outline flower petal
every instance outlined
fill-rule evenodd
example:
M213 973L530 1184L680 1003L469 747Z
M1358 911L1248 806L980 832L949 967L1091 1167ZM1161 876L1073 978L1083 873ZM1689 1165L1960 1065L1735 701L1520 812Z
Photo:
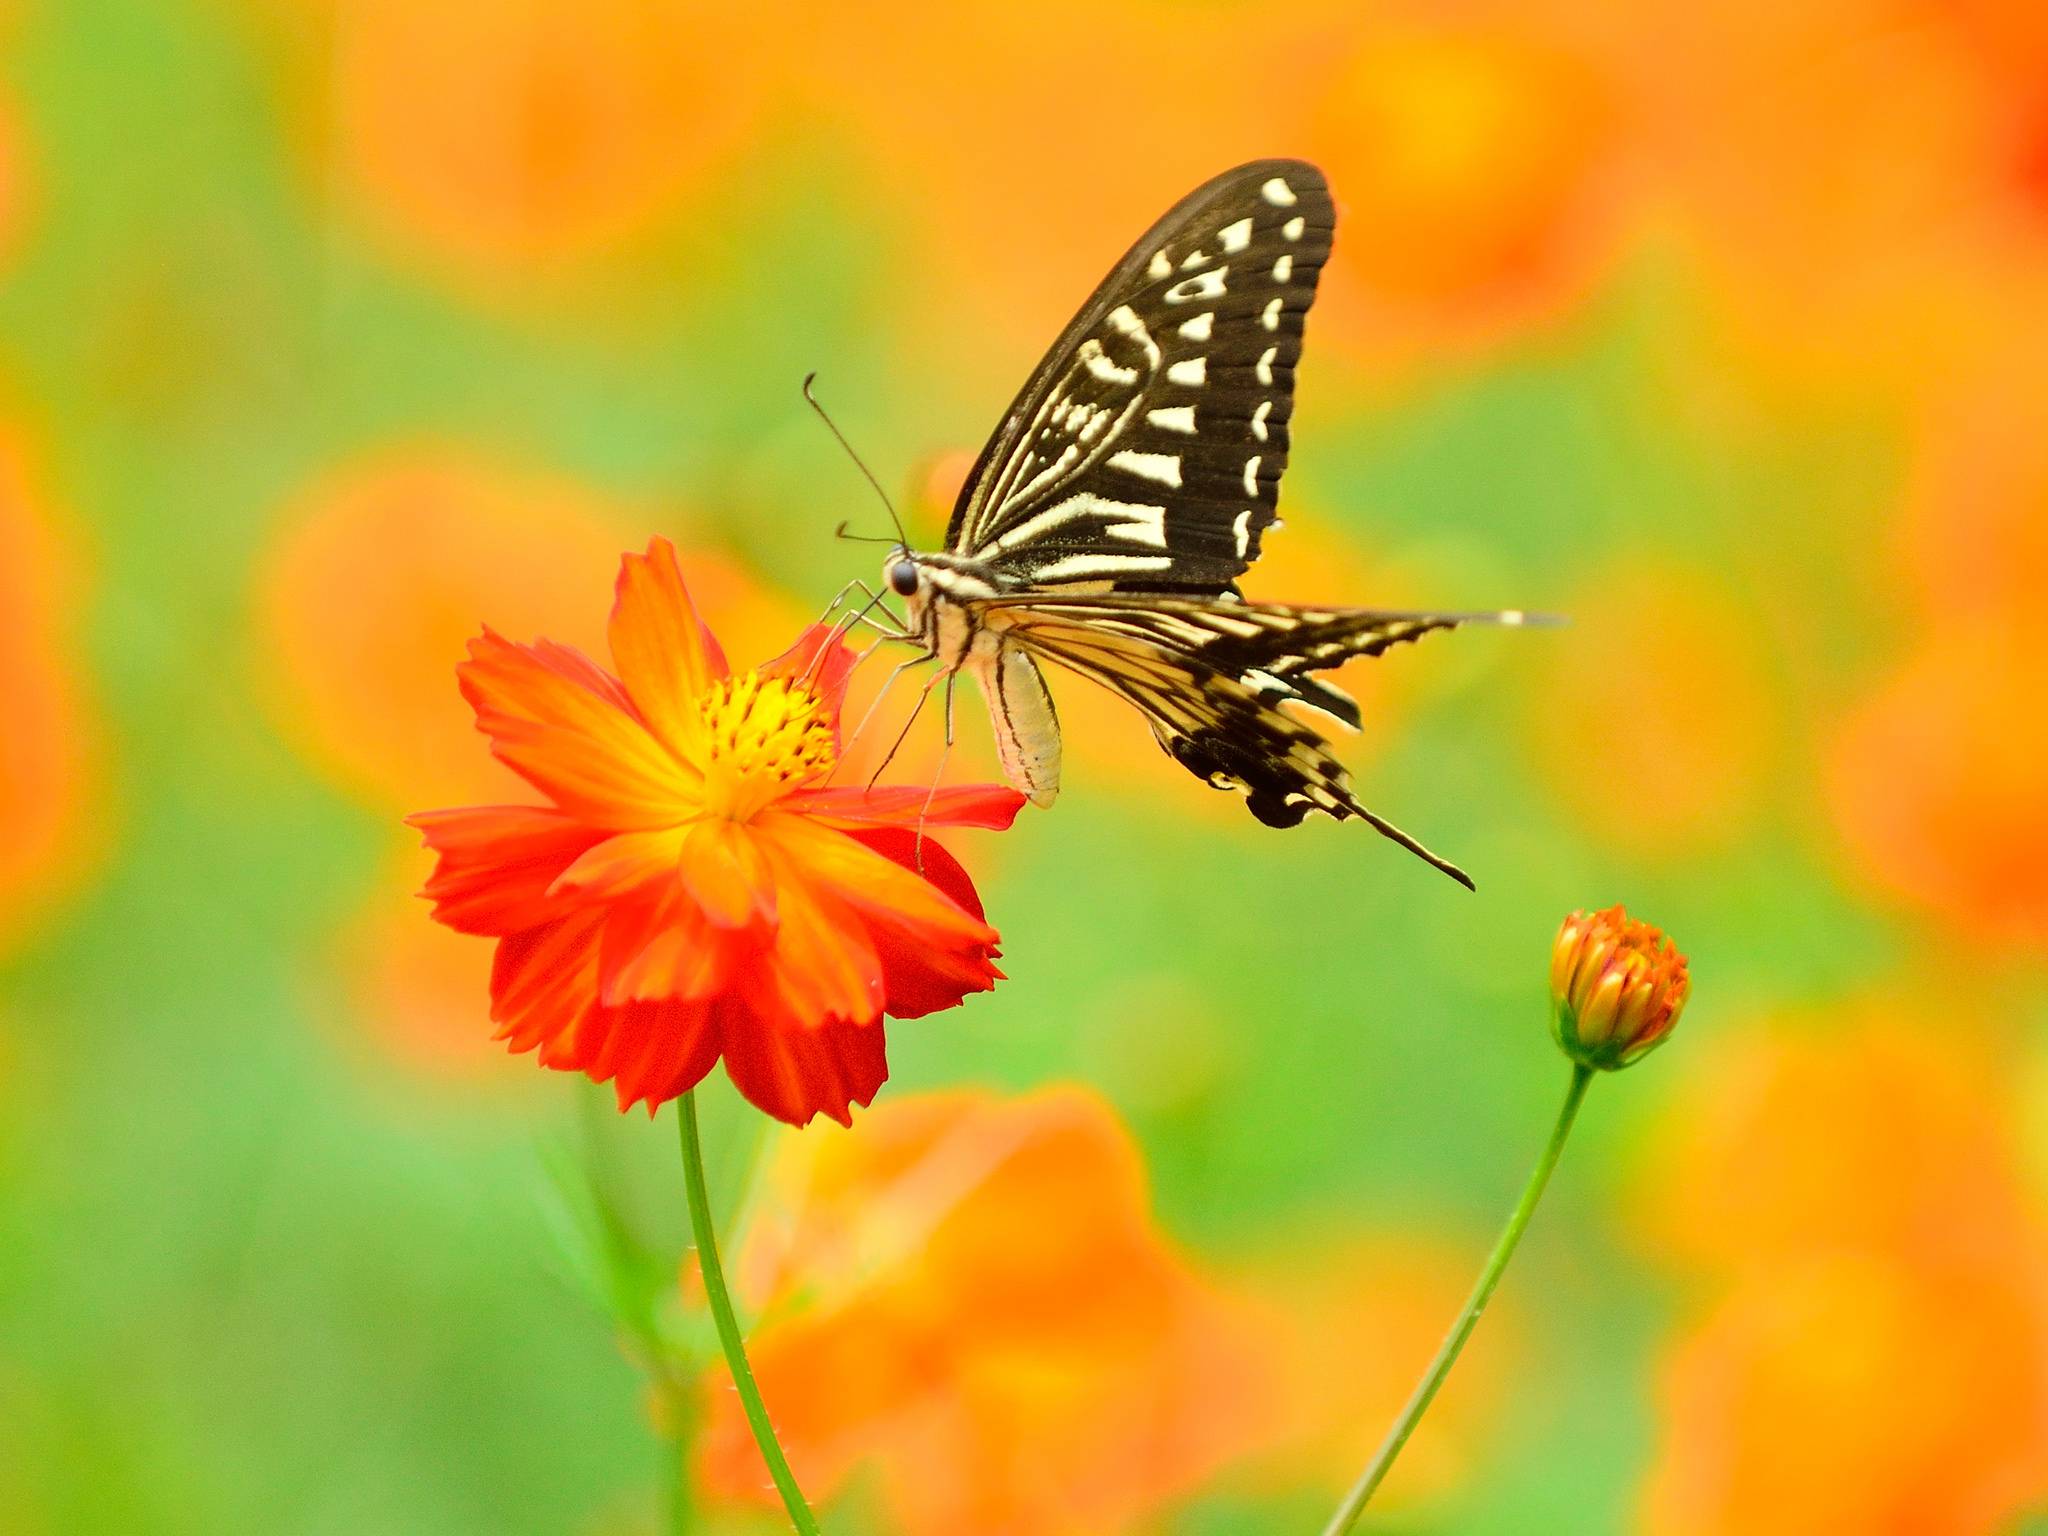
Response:
M594 1076L601 1082L608 1077L614 1082L618 1106L623 1111L636 1102L645 1102L651 1117L660 1105L699 1083L719 1058L722 1038L714 1002L636 1003L605 1011L611 1015L611 1057Z
M776 892L774 876L749 827L718 816L697 821L688 830L677 866L684 887L714 925L726 928L738 928L776 921Z
M899 826L858 829L850 834L857 841L906 869L918 873L975 918L985 919L984 907L964 866L942 844Z
M408 817L406 824L421 832L424 844L436 854L435 869L420 894L434 903L433 918L460 932L497 937L539 926L562 916L569 904L550 894L550 887L602 834L551 808L527 806L489 806L427 812Z
M573 893L588 901L607 901L626 896L655 881L674 878L685 835L680 826L614 834L586 849L554 882L553 893Z
M909 786L870 787L834 786L800 792L783 800L783 808L839 826L893 825L915 827L919 824L965 826L1005 831L1025 802L1025 796L1003 785L942 786L935 791Z
M697 800L702 780L651 735L616 684L580 654L556 645L521 646L488 631L470 643L470 659L457 668L463 694L476 713L478 727L491 737L493 753L569 813L602 829L633 830L674 824Z
M780 919L772 948L765 952L762 981L776 988L783 1012L802 1027L816 1028L830 1020L872 1025L880 1020L884 998L883 968L863 917L824 885L807 880L802 869L775 843L768 846L776 872Z
M887 1076L886 1045L883 1027L832 1022L813 1029L758 1014L735 1002L724 1016L724 1059L727 1073L744 1097L768 1114L800 1128L821 1112L843 1125L850 1125L852 1104L868 1105Z
M711 683L726 676L727 665L715 639L699 618L684 583L671 542L657 536L642 555L623 556L609 628L609 644L624 687L655 734L685 760L701 761L705 733L699 703Z
M844 643L840 631L831 625L814 624L785 652L757 669L762 676L801 679L820 700L823 713L833 726L836 742L839 717L849 679L859 659Z
M865 917L882 919L932 945L994 945L996 932L929 881L849 834L785 812L773 811L758 817L753 825L755 836L777 843L809 880L821 883Z
M919 933L872 914L868 926L884 968L887 1013L894 1018L915 1018L958 1005L968 993L990 990L1003 975L992 962L998 951L993 943L948 947L932 946ZM908 869L916 869L921 860L923 877L978 919L984 910L965 870L943 846L899 828L877 828L853 834L859 841Z
M491 1017L500 1027L496 1037L507 1040L512 1051L518 1052L570 1042L594 1000L601 911L579 911L564 919L500 939L495 953L491 977Z
M749 950L749 939L739 931L715 926L676 880L666 886L613 906L607 914L600 956L601 998L608 1006L662 1000L702 1001L725 985L738 959Z

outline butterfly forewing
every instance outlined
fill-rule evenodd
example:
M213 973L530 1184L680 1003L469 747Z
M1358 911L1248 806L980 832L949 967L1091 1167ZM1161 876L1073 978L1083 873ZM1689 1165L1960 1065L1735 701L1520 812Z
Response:
M1143 592L1222 593L1258 555L1260 534L1274 521L1304 323L1334 232L1334 210L1321 173L1301 161L1269 160L1238 167L1189 194L1135 244L1076 317L1018 396L966 482L948 531L950 552L989 565L1005 578L1043 588L1079 583Z

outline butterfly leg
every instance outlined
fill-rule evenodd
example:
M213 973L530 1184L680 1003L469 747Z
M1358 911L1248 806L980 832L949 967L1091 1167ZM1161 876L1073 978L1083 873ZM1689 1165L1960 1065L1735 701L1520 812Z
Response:
M844 739L848 748L860 738L880 708L899 677L910 668L931 664L937 659L935 654L927 653L910 658L890 670L873 700L869 703L854 731ZM889 638L885 636L877 639L861 656L862 661Z
M958 673L955 669L944 674L945 690L943 705L944 732L942 750L932 778L924 805L920 811L914 843L919 874L923 874L924 829L929 812L943 777L954 741L954 684Z
M868 786L871 790L902 747L930 695L939 682L950 678L951 673L939 673L927 681L903 726L886 754L868 781ZM936 658L928 656L914 659L914 663L904 663L905 666Z

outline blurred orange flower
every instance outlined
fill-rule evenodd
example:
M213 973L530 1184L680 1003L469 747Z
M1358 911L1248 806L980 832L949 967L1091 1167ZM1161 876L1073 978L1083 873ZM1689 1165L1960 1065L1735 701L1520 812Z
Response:
M1716 325L1780 372L1863 388L1875 371L1909 390L1942 378L1955 363L2010 331L2015 313L2040 310L2048 226L2031 163L2040 151L2038 72L2023 65L2021 3L1939 4L1924 0L1838 0L1808 6L1734 0L1717 6L1659 5L1642 8L1636 47L1645 152L1652 157L1672 222L1699 260L1716 299Z
M1364 28L1313 96L1306 150L1329 174L1340 208L1339 233L1323 312L1345 337L1382 364L1389 350L1491 340L1508 328L1551 318L1592 289L1617 245L1616 196L1624 134L1618 89L1593 57L1572 50L1564 28L1543 26L1520 14L1447 23L1432 18Z
M1961 1536L1996 1529L2048 1485L2048 1229L2014 1134L2015 1101L1990 1051L1943 1027L1935 1038L1871 1008L1819 1023L1803 1038L1784 1030L1727 1042L1688 1081L1688 1100L1660 1118L1665 1141L1642 1160L1655 1173L1638 1198L1642 1227L1661 1249L1725 1280L1726 1292L1672 1350L1663 1375L1661 1444L1645 1490L1646 1529L1659 1536L1729 1532L1891 1531Z
M2048 718L2041 710L2042 687L2048 676L2048 617L2035 610L1941 624L1887 683L1845 722L1826 767L1828 797L1844 839L1879 884L1936 913L1966 936L2039 949L2048 945L2048 796L2043 793L2044 765L2048 765Z
M758 67L780 35L755 10L671 0L332 0L333 27L319 65L329 76L312 101L326 103L333 117L318 151L332 163L316 167L393 247L458 266L467 277L534 273L613 248L675 212L733 154L764 104Z
M1311 1486L1335 1496L1350 1484L1387 1424L1394 1420L1441 1342L1447 1318L1454 1316L1471 1287L1471 1254L1412 1233L1353 1239L1335 1247L1319 1241L1284 1246L1247 1279L1264 1312L1282 1383L1266 1449L1257 1459L1255 1482L1292 1491ZM1523 1346L1518 1303L1509 1295L1491 1303L1485 1328L1463 1357L1373 1504L1380 1510L1418 1511L1465 1483L1504 1407L1504 1387L1517 1373Z
M996 942L961 866L921 832L926 825L1007 826L1023 799L1000 786L883 789L828 786L838 755L840 702L854 659L833 631L814 626L789 653L755 671L733 675L692 605L671 545L660 539L622 563L608 637L617 677L567 646L513 644L486 628L457 674L495 755L551 802L428 812L409 818L439 858L424 892L448 927L497 939L491 1014L514 1052L538 1049L541 1064L615 1082L620 1104L657 1106L694 1086L722 1056L732 1080L756 1107L799 1126L821 1111L845 1123L887 1077L881 1016L920 1017L994 985Z
M97 790L97 754L88 731L75 660L66 633L67 616L78 611L71 561L47 520L44 500L28 448L15 428L0 428L0 698L5 700L8 721L0 734L0 947L7 945L19 923L48 914L91 866L94 851L86 811Z
M1541 647L1538 684L1531 696L1529 724L1543 774L1589 835L1647 861L1675 862L1739 838L1760 797L1773 723L1766 660L1749 614L1706 573L1666 563L1640 559L1615 563L1593 574L1565 607L1573 621ZM1615 785L1627 786L1630 814L1614 815Z
M30 180L27 158L22 141L20 112L11 97L0 95L0 261L11 255L20 239L24 225L29 222ZM0 11L0 27L10 26L12 18Z
M829 1496L859 1467L872 1465L894 1522L910 1536L1116 1531L1184 1492L1262 1435L1273 1413L1253 1319L1198 1279L1149 1218L1140 1153L1107 1104L1080 1089L1055 1089L1008 1101L975 1091L900 1100L867 1117L859 1137L786 1144L738 1266L743 1284L765 1308L748 1346L783 1440L805 1489ZM709 1486L730 1499L761 1500L761 1466L730 1393L711 1383L702 1469Z

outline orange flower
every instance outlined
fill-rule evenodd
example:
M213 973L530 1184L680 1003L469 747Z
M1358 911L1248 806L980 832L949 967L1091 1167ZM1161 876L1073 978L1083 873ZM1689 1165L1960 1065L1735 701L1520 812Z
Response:
M46 919L92 870L103 839L98 801L102 768L69 631L71 615L79 611L72 553L47 509L36 455L19 429L0 426L0 699L6 700L7 724L0 732L0 950L10 949L24 931Z
M1603 277L1621 237L1621 170L1629 135L1617 99L1620 87L1598 60L1573 48L1567 27L1516 12L1452 20L1425 7L1405 21L1385 16L1357 29L1312 82L1305 133L1309 157L1323 165L1339 195L1341 212L1328 304L1330 323L1360 354L1383 361L1389 352L1440 352L1446 344L1489 342L1565 312Z
M851 1103L868 1104L887 1074L881 1016L920 1017L994 985L996 942L963 869L917 830L925 823L1003 828L1022 798L999 787L860 789L825 785L839 754L838 711L854 657L831 632L816 626L779 660L734 676L691 603L670 544L661 539L623 562L608 634L617 677L567 646L514 644L486 629L458 674L495 755L553 803L435 811L410 818L439 859L425 891L442 923L498 940L491 990L499 1037L551 1067L615 1082L620 1103L656 1106L696 1085L720 1057L741 1093L765 1111L799 1126L821 1111L848 1124Z
M480 279L543 274L631 243L687 207L737 155L765 105L763 68L775 62L765 40L779 35L755 12L665 0L532 0L346 0L320 34L327 43L309 99L328 113L313 169L394 249L459 269L473 288Z
M1770 744L1780 722L1770 684L1774 664L1771 640L1792 646L1801 635L1768 629L1772 618L1696 567L1638 555L1608 559L1561 605L1573 618L1531 657L1536 685L1529 691L1526 720L1543 780L1588 836L1628 858L1670 866L1726 846L1749 830L1769 789ZM1630 815L1613 815L1614 783L1632 786Z
M1595 913L1574 912L1562 924L1554 945L1551 972L1554 1036L1573 1062L1600 1070L1616 1070L1631 1065L1669 1036L1690 994L1687 959L1654 924L1629 919L1621 905Z
M2048 942L2048 798L2041 794L2041 765L2048 756L2048 725L2039 708L2041 681L2048 673L2048 624L2030 613L1965 619L1937 626L1899 672L1848 719L1825 767L1829 804L1845 839L1872 881L1946 920L1969 939L2037 948Z
M865 1463L874 1473L893 1528L914 1536L1120 1531L1266 1437L1277 1410L1254 1316L1201 1281L1152 1224L1139 1151L1108 1105L1090 1093L1065 1087L1007 1101L979 1091L899 1100L864 1120L861 1136L788 1143L738 1266L744 1285L766 1307L749 1349L785 1447L806 1490L828 1496ZM706 1383L705 1484L730 1498L761 1499L760 1463L730 1392L716 1379Z
M1700 1536L1729 1531L1775 1536L1826 1530L1956 1536L2006 1529L2041 1491L2048 1462L2048 1230L2022 1142L2024 1102L2014 1089L2009 1050L1978 1045L1954 1029L1908 1027L1923 1009L1891 999L1821 1023L1796 1019L1724 1044L1658 1119L1661 1140L1639 1157L1638 1222L1661 1251L1721 1280L1725 1290L1675 1343L1661 1373L1659 1443L1643 1492L1642 1529L1654 1536Z

